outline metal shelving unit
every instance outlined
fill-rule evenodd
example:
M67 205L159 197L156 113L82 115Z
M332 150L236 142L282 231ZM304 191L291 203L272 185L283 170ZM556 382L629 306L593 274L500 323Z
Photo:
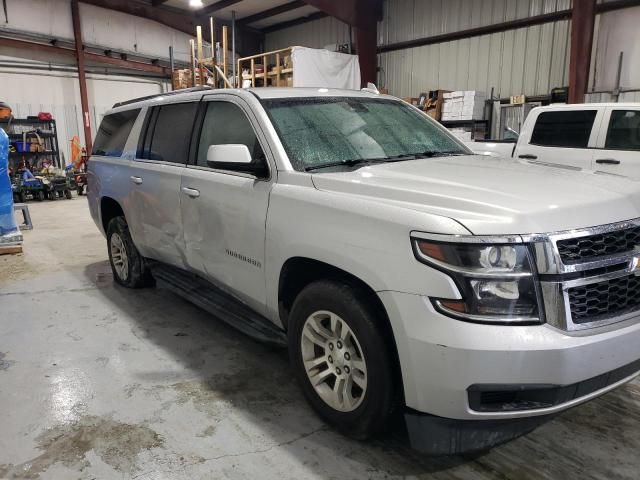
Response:
M448 121L442 121L440 122L444 127L449 128L453 128L457 127L462 128L469 128L472 133L472 140L482 140L488 138L490 128L489 124L489 120L450 120Z
M32 152L10 152L9 156L10 166L17 168L21 160L28 161L33 165L38 163L44 157L50 161L56 168L64 168L60 157L59 144L57 134L57 126L55 120L40 120L36 118L21 119L0 120L0 128L3 128L9 137L10 143L14 143L23 140L23 131L37 132L44 145L44 151Z

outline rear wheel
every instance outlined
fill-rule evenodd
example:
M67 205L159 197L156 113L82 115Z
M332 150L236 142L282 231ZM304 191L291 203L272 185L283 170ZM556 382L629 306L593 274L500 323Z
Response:
M65 190L64 194L66 199L70 200L71 198L72 200L72 194L71 190Z
M290 317L288 337L292 366L308 400L323 419L347 435L362 439L369 437L386 428L392 409L395 394L391 358L388 347L382 334L380 312L367 300L367 293L356 287L340 282L320 281L307 286L295 300Z
M80 185L77 188L77 192L78 196L82 196L84 187Z
M119 284L129 288L139 288L153 284L153 280L150 273L146 267L144 259L139 253L132 240L126 220L122 216L114 218L109 222L107 232L108 253L114 279Z
M43 190L39 190L36 195L37 200L42 201L46 200L45 199L45 193Z

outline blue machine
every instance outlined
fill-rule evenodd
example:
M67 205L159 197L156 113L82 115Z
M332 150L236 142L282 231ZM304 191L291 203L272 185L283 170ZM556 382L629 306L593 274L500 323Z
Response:
M8 172L9 138L4 130L0 127L0 236L16 232L18 229L15 221L14 212L12 187Z

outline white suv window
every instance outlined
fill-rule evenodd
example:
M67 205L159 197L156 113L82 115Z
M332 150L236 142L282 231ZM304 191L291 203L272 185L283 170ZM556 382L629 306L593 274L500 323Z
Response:
M573 148L588 148L589 139L591 135L593 125L597 114L597 110L567 110L565 111L542 112L538 117L531 137L530 144L541 146Z
M636 110L612 110L611 116L605 144L605 149L618 150L629 150L640 151L640 111Z

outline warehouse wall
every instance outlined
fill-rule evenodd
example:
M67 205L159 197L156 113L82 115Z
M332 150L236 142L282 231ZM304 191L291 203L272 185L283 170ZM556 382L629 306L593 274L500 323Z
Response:
M568 81L568 63L570 28L568 20L548 24L439 44L380 54L380 84L399 96L415 96L420 92L437 88L456 90L479 90L488 93L495 87L495 94L504 97L522 93L532 95L548 93L551 88L566 85ZM379 30L380 44L387 44L478 27L570 8L570 0L428 0L387 0L385 4L383 21Z
M83 42L88 45L104 46L134 54L141 54L156 58L165 59L169 58L169 45L174 47L176 58L186 62L189 58L189 40L191 36L150 20L81 3L79 5L82 22ZM6 0L9 22L4 24L4 17L0 25L0 35L3 30L26 32L62 39L74 40L71 12L70 0ZM0 17L4 16L0 10Z
M322 19L305 23L285 29L280 30L267 34L265 40L265 47L267 51L285 48L292 46L304 46L314 48L322 48L328 45L345 44L349 42L349 30L346 24L332 17L327 17Z
M379 54L380 73L378 80L379 86L386 87L397 96L416 96L421 92L438 88L457 90L479 90L489 93L494 86L496 95L506 96L523 93L530 95L548 93L551 88L566 85L568 81L568 63L570 28L568 20L496 34ZM571 4L569 0L387 0L384 3L384 17L378 28L378 45L387 44L462 30L567 9ZM348 40L347 27L333 19L324 19L270 33L266 37L267 48L280 48L292 45L301 45L319 48L327 44L344 43Z
M1 68L0 73L0 99L9 103L16 118L23 118L43 111L52 113L57 122L59 147L67 163L70 161L70 139L77 134L84 144L84 134L82 128L82 117L77 75L71 73L38 71L15 68ZM162 93L169 85L165 82L148 79L99 75L88 75L87 82L92 131L94 137L104 114L114 103L136 97Z

